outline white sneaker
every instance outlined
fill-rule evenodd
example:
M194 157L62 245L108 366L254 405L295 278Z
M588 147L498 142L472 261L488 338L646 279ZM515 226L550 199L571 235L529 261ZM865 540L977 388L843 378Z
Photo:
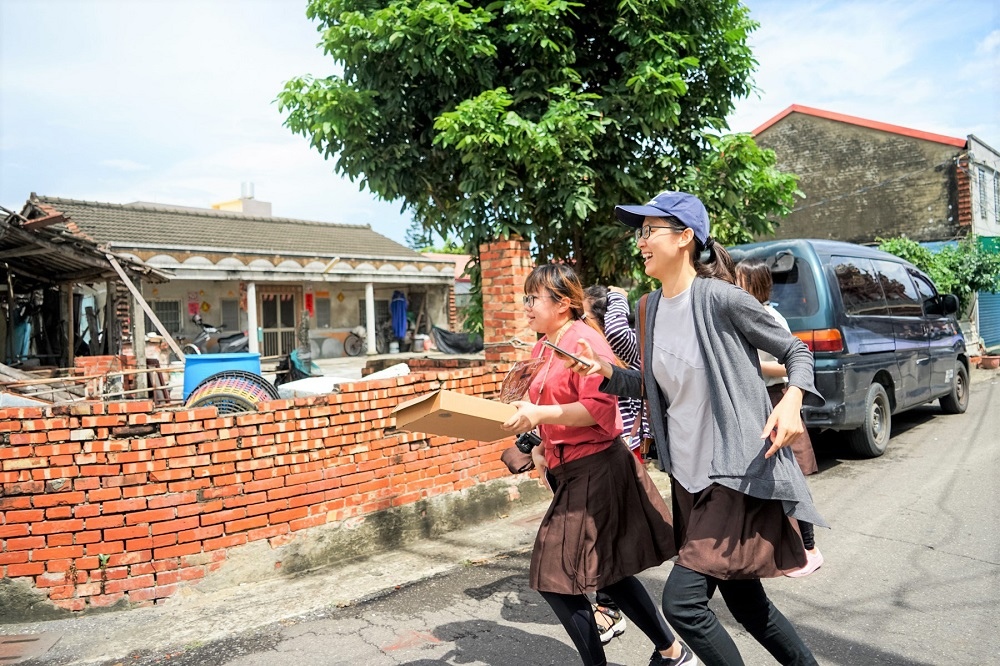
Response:
M813 573L821 567L824 562L824 558L818 548L814 548L812 551L806 550L807 561L806 565L799 569L786 573L785 576L794 578L807 576Z
M627 625L624 617L619 610L613 609L598 605L593 605L595 621L600 632L600 639L602 644L606 644L611 641L614 637L621 635L625 630Z

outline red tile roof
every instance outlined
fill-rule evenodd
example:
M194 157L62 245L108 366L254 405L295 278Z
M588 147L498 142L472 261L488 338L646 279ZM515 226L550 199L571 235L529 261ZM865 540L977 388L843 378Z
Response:
M937 134L876 121L834 112L793 104L776 115L752 131L752 136L757 136L780 120L794 112L856 125L873 129L963 148L967 145L967 139Z

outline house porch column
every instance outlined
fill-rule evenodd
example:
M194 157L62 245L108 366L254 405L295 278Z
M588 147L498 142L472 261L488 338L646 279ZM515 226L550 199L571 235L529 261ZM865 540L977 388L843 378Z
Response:
M246 301L248 325L248 351L254 353L260 353L260 333L258 321L256 283L251 281L246 283Z
M365 291L366 323L367 355L373 355L377 354L376 326L375 315L374 286L372 282L365 283Z

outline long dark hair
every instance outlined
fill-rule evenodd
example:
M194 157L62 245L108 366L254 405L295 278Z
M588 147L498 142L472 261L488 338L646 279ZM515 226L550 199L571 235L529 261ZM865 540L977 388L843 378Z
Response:
M737 284L754 296L759 302L766 303L769 299L773 284L773 278L770 270L764 262L759 260L743 260L736 265Z
M605 317L607 309L607 303L609 291L608 287L601 285L593 285L586 288L584 292L586 301L589 306L590 315L596 320L596 323L602 331L605 329Z
M694 266L699 277L720 279L731 284L735 284L735 265L729 253L710 236L704 245L695 237ZM673 217L664 217L664 221L672 228L679 232L689 228L679 220ZM702 261L702 257L706 250L709 254L706 261Z

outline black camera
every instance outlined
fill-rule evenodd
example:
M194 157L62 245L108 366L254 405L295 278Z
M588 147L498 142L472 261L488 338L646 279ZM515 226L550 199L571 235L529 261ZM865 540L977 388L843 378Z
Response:
M532 449L541 443L541 439L533 430L519 434L515 440L515 446L523 453L531 453Z

